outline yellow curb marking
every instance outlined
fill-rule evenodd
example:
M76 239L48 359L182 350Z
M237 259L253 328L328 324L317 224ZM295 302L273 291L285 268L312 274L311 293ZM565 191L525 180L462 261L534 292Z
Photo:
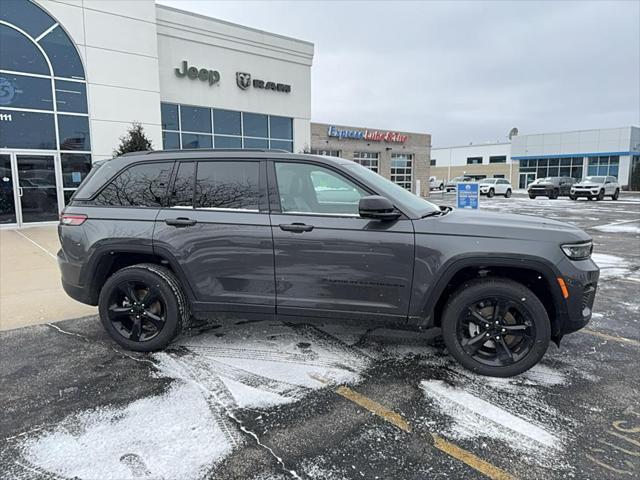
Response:
M581 332L608 340L620 342L622 343L626 343L631 345L640 346L640 341L623 337L608 334L589 329L582 329Z
M516 479L512 475L456 445L449 442L443 438L436 434L431 433L436 448L450 456L462 462L493 480L512 480ZM388 409L379 403L345 386L339 386L335 391L340 395L349 400L364 408L406 432L411 432L411 426L401 415ZM326 384L326 380L312 376L312 378Z

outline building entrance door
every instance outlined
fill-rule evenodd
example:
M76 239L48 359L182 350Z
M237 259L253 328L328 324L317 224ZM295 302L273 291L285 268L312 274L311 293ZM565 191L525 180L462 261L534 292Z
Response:
M520 173L519 178L519 183L518 188L521 189L526 189L530 183L532 183L536 178L536 174L534 173Z
M59 213L59 193L57 177L56 158L55 154L27 153L16 152L14 153L0 153L0 225L8 225L21 226L27 224L57 221Z

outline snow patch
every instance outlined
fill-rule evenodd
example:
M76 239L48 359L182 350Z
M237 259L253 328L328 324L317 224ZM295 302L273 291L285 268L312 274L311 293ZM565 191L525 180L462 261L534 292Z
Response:
M70 416L58 425L54 431L28 440L23 446L24 457L30 463L51 472L67 478L95 478L120 480L142 478L184 479L200 477L215 463L231 451L231 446L213 418L204 400L195 387L186 383L179 382L173 385L165 394L136 400L124 408L109 407Z
M603 225L593 227L593 229L609 233L625 233L640 234L640 220L634 220L628 221L619 222Z
M600 269L600 279L605 279L625 277L630 273L628 260L614 255L598 253L594 253L592 256L592 260L597 264Z

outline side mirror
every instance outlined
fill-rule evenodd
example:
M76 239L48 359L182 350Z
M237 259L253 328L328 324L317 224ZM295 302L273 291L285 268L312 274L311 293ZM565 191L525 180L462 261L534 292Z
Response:
M396 210L390 200L385 197L373 195L373 196L362 197L359 202L359 215L363 218L369 218L384 221L390 221L395 220L400 217L401 214Z

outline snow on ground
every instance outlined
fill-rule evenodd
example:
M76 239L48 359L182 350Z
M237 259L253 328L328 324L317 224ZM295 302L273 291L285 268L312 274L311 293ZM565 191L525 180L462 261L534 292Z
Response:
M212 462L218 460L231 451L231 446L208 409L205 401L195 386L187 383L176 383L163 395L142 398L122 408L103 408L68 417L52 431L26 441L23 447L24 459L30 464L67 478L118 480L132 478L152 478L175 479L194 478L207 472Z
M215 465L246 439L239 430L249 433L233 413L242 408L264 408L297 401L313 390L324 387L326 381L347 384L360 380L359 373L369 366L371 356L351 347L335 336L311 326L291 327L279 323L261 322L234 326L192 337L184 337L164 351L151 356L157 368L156 376L174 379L169 390L161 395L144 398L123 407L103 408L68 417L51 431L27 438L21 443L22 458L15 463L27 471L49 472L68 478L119 480L140 478L172 480L205 478Z
M628 276L631 272L629 265L628 260L614 255L598 253L594 253L592 256L593 261L597 264L600 269L600 279L621 278Z
M640 234L640 220L633 220L631 221L623 221L592 227L595 229L603 232L612 233L625 233Z

